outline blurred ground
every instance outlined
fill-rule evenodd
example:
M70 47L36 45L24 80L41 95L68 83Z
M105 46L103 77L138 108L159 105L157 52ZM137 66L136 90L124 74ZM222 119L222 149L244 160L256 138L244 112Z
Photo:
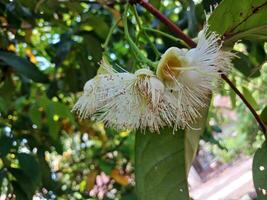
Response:
M241 158L232 164L227 166L228 167L223 166L219 168L214 171L211 178L205 182L203 182L194 169L191 169L189 176L189 182L191 186L190 194L193 199L198 200L250 200L255 198L255 190L253 184L252 173L251 169L252 169L252 158Z

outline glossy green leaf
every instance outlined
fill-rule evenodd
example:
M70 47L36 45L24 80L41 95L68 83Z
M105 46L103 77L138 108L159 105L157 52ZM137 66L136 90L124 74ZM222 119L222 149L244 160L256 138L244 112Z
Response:
M36 82L47 83L48 81L48 77L42 72L33 64L25 58L20 57L13 53L6 52L0 51L0 60L4 61L7 65L11 66L16 72L29 78Z
M209 19L210 28L220 34L225 36L226 43L231 44L236 41L240 39L259 40L267 40L267 21L263 19L267 19L267 0L242 0L238 1L228 0L223 0L219 5L213 12Z
M257 194L257 200L266 200L267 198L267 192L266 194L267 188L267 161L266 157L267 153L267 146L266 142L265 142L260 149L257 150L254 156L253 161L253 178L254 184Z
M163 129L160 134L146 132L145 134L140 132L136 132L136 155L135 162L136 186L137 196L139 200L160 200L164 199L169 200L175 200L179 199L188 200L189 198L187 180L185 158L184 159L185 151L185 147L184 143L185 135L185 131L179 131L172 135L172 129Z
M147 132L145 134L141 132L136 132L135 150L136 188L138 199L143 200L148 200L152 199L159 200L164 199L168 200L185 199L185 200L189 199L187 177L190 168L197 151L200 137L205 128L208 111L208 108L201 111L202 116L196 123L192 125L193 129L179 130L173 134L173 130L169 128L162 129L159 134Z

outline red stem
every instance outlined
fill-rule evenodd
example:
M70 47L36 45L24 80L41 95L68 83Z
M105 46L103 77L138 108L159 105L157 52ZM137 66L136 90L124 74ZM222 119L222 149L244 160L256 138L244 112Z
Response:
M171 21L158 10L151 4L146 0L132 0L133 2L131 3L138 3L141 5L152 14L156 17L163 23L174 33L185 42L192 48L196 47L197 44L189 37L185 34L183 32L178 26ZM222 74L221 77L224 81L228 83L228 84L235 92L249 109L259 124L262 130L266 137L267 137L267 131L266 127L264 123L260 117L252 106L246 99L243 95L236 87L231 81L225 74Z

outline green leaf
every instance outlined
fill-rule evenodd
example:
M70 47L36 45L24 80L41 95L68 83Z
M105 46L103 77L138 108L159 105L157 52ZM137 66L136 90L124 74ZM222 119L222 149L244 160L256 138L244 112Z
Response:
M6 106L5 108L7 109L13 106L13 98L16 88L16 87L13 80L12 81L12 77L8 76L10 77L6 77L5 81L0 85L0 95L5 101L4 107L5 106Z
M202 117L193 124L194 129L181 130L172 135L172 129L162 129L161 134L147 133L146 135L137 132L136 137L136 182L137 194L140 199L164 199L169 195L170 195L168 199L185 199L189 199L187 184L187 176L193 160L196 154L198 147L200 137L205 128L209 108L207 107L201 111ZM175 185L177 186L176 190L172 188L171 190L167 185ZM181 188L183 192L177 190L177 188ZM146 189L145 185L151 186ZM162 176L157 177L159 173ZM154 165L154 168L150 167ZM143 170L147 168L147 171ZM165 158L166 160L162 162Z
M258 42L252 41L254 42L248 41L244 41L243 43L246 45L247 49L248 55L250 58L251 62L255 65L262 65L266 60L266 55L264 47L264 43L260 42Z
M31 200L33 195L34 195L37 188L37 185L34 184L34 182L32 182L31 177L28 177L22 170L15 168L8 168L9 172L15 177L16 181L15 181L11 184L16 187L18 191L15 192L19 192L21 199L26 200Z
M86 52L86 59L88 59L88 53L92 55L92 60L99 62L101 60L102 56L102 50L100 41L97 40L97 38L91 35L86 35L84 38L84 46L80 48L85 48L80 50L84 52L80 52L82 53Z
M25 58L20 57L12 53L0 51L0 60L4 61L7 65L11 66L16 72L29 78L36 82L47 83L48 81L48 79L46 75L42 72L33 64Z
M0 112L6 113L7 111L7 107L6 102L4 98L0 97Z
M27 195L23 190L19 184L15 181L14 182L13 180L12 185L14 189L14 192L16 196L16 200L28 200L31 199L27 197Z
M99 162L99 166L101 170L107 174L110 174L113 168L115 168L115 163L111 161L101 160Z
M20 168L24 173L31 181L34 184L32 185L38 186L40 182L41 175L40 172L40 168L39 164L37 160L34 156L34 155L23 153L19 153L17 156L19 161L20 167Z
M53 179L52 178L51 170L48 163L45 159L45 155L41 152L39 152L39 160L38 158L40 165L40 169L42 173L41 172L42 178L42 184L46 189L51 190L57 190L60 186L60 184L56 184L58 183Z
M46 110L48 121L47 121L49 129L49 136L53 139L51 140L56 141L58 140L58 136L60 128L58 122L57 123L56 118L59 116L54 115L54 113L52 109L51 108L51 107Z
M150 0L150 2L155 8L159 9L161 5L161 1L157 0Z
M145 200L151 200L149 199L158 200L164 199L173 200L182 199L184 200L189 199L187 177L190 168L197 151L200 137L205 128L209 108L208 107L199 112L203 115L192 125L193 129L179 130L173 134L173 129L167 128L161 130L160 134L150 133L151 132L145 133L138 132L136 133L135 152L136 188L138 199Z
M127 195L123 195L121 199L122 200L137 200L136 196L134 195L136 194L125 194Z
M29 111L29 115L33 123L39 128L41 127L41 123L42 119L41 112L40 113L38 104L34 104L30 107Z
M13 140L11 140L13 139L5 136L2 136L0 139L0 157L4 157L9 151L12 147Z
M2 169L4 168L0 169L0 188L2 188L4 178L6 177L6 172Z
M218 127L211 126L213 127L208 126L210 127L206 127L206 128L202 136L200 137L206 142L208 142L212 144L217 145L217 147L218 147L222 150L228 150L227 148L220 143L220 141L214 138L212 132L213 130L217 132L221 132L221 129ZM216 130L217 129L219 130Z
M261 113L260 116L264 123L267 125L267 106L265 106L265 107Z
M73 116L71 113L69 108L65 105L59 102L50 102L46 108L46 111L48 119L49 133L52 139L55 141L58 139L58 135L60 128L57 117L58 118L60 117L67 118L73 123L75 123L75 121Z
M192 127L194 127L194 129L186 129L185 132L185 154L186 170L187 175L189 171L193 161L196 155L198 148L200 138L204 131L205 130L207 117L208 116L209 106L201 111L202 117L193 124ZM209 99L208 105L210 104L210 100Z
M196 155L198 148L200 138L203 134L205 130L207 118L208 116L209 106L200 111L202 117L200 117L194 124L190 125L195 128L191 129L186 129L185 132L185 155L186 169L186 173L188 174L193 161ZM210 105L211 98L211 94L208 101L207 99L207 105Z
M38 110L41 106L44 110L47 116L47 123L49 130L48 132L50 137L53 139L53 142L57 141L60 128L60 123L57 121L61 118L67 118L73 124L75 124L75 120L73 115L70 111L70 108L65 105L65 104L58 102L54 102L50 100L45 96L42 96L37 102L37 104L32 106L29 111L31 119L37 126L41 126L41 113L38 114Z
M254 156L253 161L253 178L254 184L257 194L257 200L266 200L267 198L266 192L267 190L267 161L266 157L267 153L267 146L266 142L265 142L260 149L257 150Z
M92 27L95 32L101 39L105 39L107 36L109 31L109 27L106 23L102 17L91 15L87 15L82 21L83 25L81 26L81 30L87 30L88 25Z
M172 135L172 129L166 129L168 128L162 130L160 134L151 133L149 132L145 133L139 132L136 133L136 156L135 160L136 180L136 186L137 196L139 200L160 200L164 199L169 200L175 200L179 199L188 200L189 198L186 170L185 157L184 159L185 151L185 147L184 143L185 135L185 131L179 131Z
M252 95L251 93L247 88L243 87L242 88L243 94L244 96L247 100L252 106L253 107L256 109L258 108L258 105L255 99Z
M254 78L259 77L261 73L260 74L259 68L255 67L248 56L240 52L238 52L235 54L239 57L235 57L233 61L234 67L244 75L244 76Z
M267 18L267 0L257 0L253 1L245 0L236 1L230 0L223 0L215 10L214 10L209 19L209 22L211 30L215 31L220 34L226 36L226 43L231 44L236 41L240 39L257 40L267 40L267 20L263 20Z

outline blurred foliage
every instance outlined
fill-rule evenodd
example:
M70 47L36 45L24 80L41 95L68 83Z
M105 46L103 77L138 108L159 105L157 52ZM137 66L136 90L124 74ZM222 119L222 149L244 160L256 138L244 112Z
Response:
M89 121L77 121L70 111L86 81L96 74L103 52L115 68L131 71L139 67L124 37L123 25L119 22L112 35L108 47L102 48L109 33L110 27L120 19L123 8L121 1L109 0L99 0L95 1L85 0L1 0L0 5L0 149L0 194L9 199L32 199L33 195L46 199L113 199L132 200L136 199L134 192L134 135L127 131L118 133L113 130L104 128L102 124L96 124ZM210 151L221 159L230 161L240 153L253 154L261 144L263 139L254 120L234 93L229 90L228 86L223 85L220 94L231 98L232 105L228 108L212 106L210 110L209 119L203 139L215 149ZM234 69L229 76L245 93L266 122L267 86L266 46L263 41L251 42L251 37L255 37L255 31L248 32L245 25L238 29L235 37L229 37L229 44L243 37L247 40L239 40L233 47L240 59L234 61ZM166 27L141 7L137 5L137 13L141 18L142 30L138 25L133 13L129 15L129 32L138 46L152 60L158 59L159 55L152 44L162 53L170 46L186 47L176 38L163 35L162 32L169 33ZM192 37L196 37L205 20L204 11L210 11L210 6L220 2L219 0L188 1L184 0L176 1L165 0L151 2ZM260 39L266 39L266 25L258 18L266 16L257 16L253 21L262 34ZM212 23L218 25L222 34L226 31L220 20L211 18ZM221 136L218 128L223 130L230 125L231 129L225 136ZM242 12L247 14L252 11L244 4ZM227 19L233 15L224 15L226 24L233 19ZM229 110L235 114L235 118L230 119ZM243 5L236 2L231 9ZM227 35L234 34L229 30Z

